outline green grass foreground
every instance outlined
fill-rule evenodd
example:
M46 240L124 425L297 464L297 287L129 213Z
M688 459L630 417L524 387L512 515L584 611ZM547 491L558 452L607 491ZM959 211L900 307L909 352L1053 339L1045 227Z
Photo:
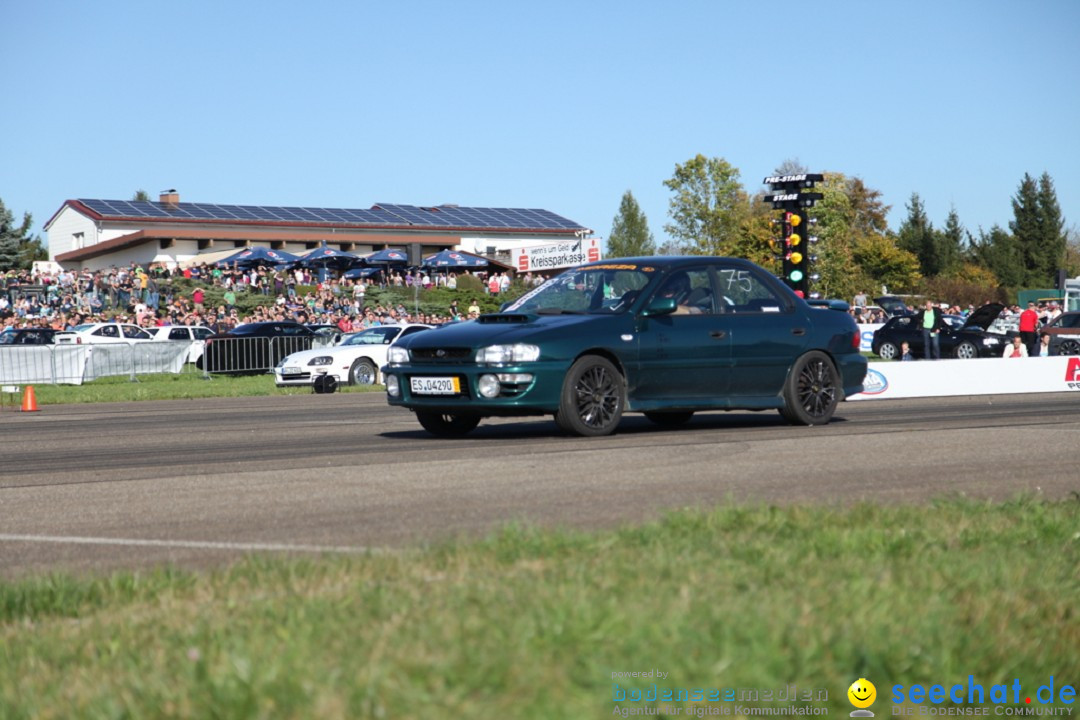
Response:
M809 508L726 507L710 512L685 510L643 526L589 534L511 527L483 541L462 541L399 553L319 558L254 557L212 574L170 570L96 578L44 577L0 585L0 718L63 718L597 718L614 716L612 673L658 669L669 675L658 684L679 687L825 688L831 717L847 717L846 688L859 676L877 683L877 717L890 717L889 690L895 683L960 683L972 675L986 687L1019 678L1031 691L1054 676L1058 686L1080 680L1080 502L1022 498L1002 505L959 500L914 507ZM675 703L684 718L708 706Z
M189 366L183 373L146 375L139 376L135 382L125 376L101 378L82 385L35 385L35 396L40 406L89 403L210 398L309 394L313 391L308 387L278 388L274 382L274 376L269 374L249 375L211 375L208 379L199 371ZM384 392L383 386L349 386L339 385L339 392ZM21 394L15 394L10 403L21 403Z

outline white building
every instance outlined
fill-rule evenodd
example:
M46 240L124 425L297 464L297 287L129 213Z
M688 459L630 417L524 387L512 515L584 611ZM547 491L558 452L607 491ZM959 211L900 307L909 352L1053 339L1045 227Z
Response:
M378 203L369 209L346 209L226 205L180 202L178 192L168 191L155 202L80 199L66 201L45 225L51 259L70 269L98 269L135 263L145 265L152 262L183 263L197 257L210 263L246 247L262 246L300 255L323 244L360 255L386 248L396 248L408 251L411 265L419 265L422 257L447 248L485 255L509 266L511 250L544 243L580 239L591 235L594 231L544 209L474 208L446 205L427 207Z

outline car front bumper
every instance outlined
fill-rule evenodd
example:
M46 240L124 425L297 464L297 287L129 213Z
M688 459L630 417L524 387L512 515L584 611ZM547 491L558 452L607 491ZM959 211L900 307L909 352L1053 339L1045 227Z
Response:
M381 371L385 383L389 383L391 376L397 379L400 392L396 396L387 391L388 402L392 405L449 412L474 413L484 416L546 414L554 413L558 410L560 394L568 366L566 362L541 361L514 365L449 364L384 366ZM456 378L455 391L451 394L426 394L414 391L413 381L442 380ZM494 375L496 379L499 392L495 397L486 397L481 392L481 378ZM431 382L428 386L436 386L441 383Z

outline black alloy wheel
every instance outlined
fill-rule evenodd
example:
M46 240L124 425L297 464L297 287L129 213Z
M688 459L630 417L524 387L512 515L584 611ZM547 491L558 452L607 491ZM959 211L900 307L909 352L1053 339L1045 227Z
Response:
M827 424L832 417L841 398L842 393L837 372L830 358L820 351L812 351L799 358L794 365L785 383L783 394L785 405L780 411L781 415L792 424L809 425Z
M592 437L608 435L613 433L620 421L625 405L625 381L616 366L604 357L589 355L578 359L571 367L564 380L556 422L564 431L583 436Z

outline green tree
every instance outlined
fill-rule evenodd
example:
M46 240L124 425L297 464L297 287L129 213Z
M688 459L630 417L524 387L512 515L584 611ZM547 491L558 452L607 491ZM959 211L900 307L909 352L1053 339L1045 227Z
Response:
M987 234L980 230L980 237L972 246L972 257L980 265L991 271L998 279L1002 286L1015 289L1024 287L1027 275L1021 248L1015 237L995 224Z
M24 213L22 224L16 228L14 221L14 215L7 209L2 200L0 200L0 271L4 271L29 266L24 263L24 252L26 244L32 242L27 236L32 223L32 217L30 213Z
M739 171L722 158L707 158L699 154L682 165L676 165L674 176L663 183L674 194L669 203L669 214L672 221L663 227L678 245L690 254L740 256L742 222L748 212L749 202L739 178Z
M889 292L909 292L916 287L921 278L918 258L910 252L900 249L892 239L882 234L870 234L858 239L853 250L853 258L863 272L888 289Z
M140 189L135 192L132 198L132 202L147 202L151 201L150 195L144 189Z
M1039 245L1043 239L1042 222L1039 204L1039 194L1037 182L1026 172L1012 201L1014 219L1009 224L1017 255L1016 259L1020 265L1016 283L1006 283L1011 287L1017 288L1030 287L1038 283L1034 279L1041 275L1043 269L1041 260L1042 250Z
M1041 239L1038 256L1042 275L1033 279L1039 284L1043 279L1052 280L1058 268L1064 267L1068 240L1068 236L1052 179L1045 171L1039 181L1038 199L1040 220Z
M627 190L623 195L618 213L614 219L612 229L606 243L607 248L606 253L608 257L628 257L656 254L656 244L649 228L647 219L631 192Z
M954 275L960 270L963 258L965 232L954 206L952 206L943 229L934 233L934 239L936 247L936 254L939 260L939 273L947 275Z
M898 246L902 249L912 253L919 259L921 273L926 276L938 275L941 271L941 262L933 227L926 214L922 201L917 193L913 193L909 203L905 206L909 214L901 224L898 234Z

